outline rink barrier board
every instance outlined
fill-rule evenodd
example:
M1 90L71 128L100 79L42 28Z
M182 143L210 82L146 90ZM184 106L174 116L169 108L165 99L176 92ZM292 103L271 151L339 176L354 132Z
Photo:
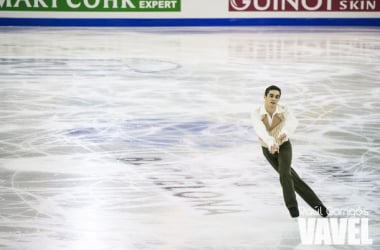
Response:
M380 26L380 18L181 18L177 19L171 18L112 18L15 18L11 17L7 18L0 18L0 26L40 26L79 27L153 27L184 26L363 26L376 27Z

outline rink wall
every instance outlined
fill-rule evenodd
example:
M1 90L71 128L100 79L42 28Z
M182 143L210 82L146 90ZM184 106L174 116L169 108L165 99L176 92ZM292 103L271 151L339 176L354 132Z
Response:
M5 26L249 26L262 25L311 26L315 25L322 26L380 26L380 0L0 0L0 25Z

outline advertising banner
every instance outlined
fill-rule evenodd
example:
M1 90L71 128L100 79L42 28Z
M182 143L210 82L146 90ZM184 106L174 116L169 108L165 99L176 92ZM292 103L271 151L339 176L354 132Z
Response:
M132 12L157 12L162 11L177 12L181 10L181 0L59 0L0 0L0 10L9 11L66 11L76 11L81 12L92 11L105 12L109 11Z
M380 26L380 0L0 0L0 26L8 25L17 26L61 25L74 26L219 26L272 25L289 25L358 26Z
M380 5L378 0L229 0L229 11L283 11L287 12L302 11L337 12L341 11L358 12L363 12L380 11Z

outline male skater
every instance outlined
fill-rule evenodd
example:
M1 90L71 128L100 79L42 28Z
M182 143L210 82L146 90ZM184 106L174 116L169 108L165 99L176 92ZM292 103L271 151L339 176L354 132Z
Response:
M299 212L295 192L296 192L314 209L318 211L321 216L326 217L329 213L327 209L313 191L298 175L291 166L292 156L292 149L289 137L295 130L298 123L295 117L289 109L285 106L278 104L281 96L281 89L273 85L265 89L264 104L259 107L252 112L252 119L255 130L259 138L264 156L272 166L279 174L285 203L292 217L299 217Z

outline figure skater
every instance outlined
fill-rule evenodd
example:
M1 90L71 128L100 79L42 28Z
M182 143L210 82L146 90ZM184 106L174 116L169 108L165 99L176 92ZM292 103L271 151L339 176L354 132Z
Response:
M323 217L327 216L329 212L318 197L310 187L302 180L291 166L292 156L292 148L289 136L295 131L298 121L288 107L278 104L281 96L281 89L273 85L266 88L264 98L264 104L257 108L252 113L252 122L262 147L262 151L266 159L279 174L284 200L291 216L294 218L299 216L298 206L295 191L314 209Z

